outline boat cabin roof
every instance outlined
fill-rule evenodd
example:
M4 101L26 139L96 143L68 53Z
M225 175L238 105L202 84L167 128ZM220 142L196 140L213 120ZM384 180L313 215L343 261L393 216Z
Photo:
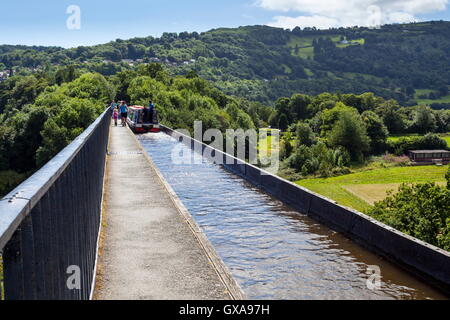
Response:
M129 106L130 109L141 110L145 108L143 106L139 106L133 105L135 106Z

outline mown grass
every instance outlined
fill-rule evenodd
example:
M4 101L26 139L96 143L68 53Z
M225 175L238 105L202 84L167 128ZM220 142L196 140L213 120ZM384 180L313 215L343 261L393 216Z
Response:
M418 167L402 167L384 168L367 171L364 171L342 176L329 178L307 179L295 182L304 187L333 200L342 205L353 208L359 211L366 212L371 206L362 199L347 190L346 187L362 184L369 185L376 185L374 184L386 185L386 191L390 190L392 184L411 183L444 182L448 166L422 166Z
M395 183L393 184L361 184L344 186L344 188L369 204L373 205L377 202L385 199L388 191L393 191L395 194L401 185L401 183ZM445 186L446 182L437 182L438 185Z
M445 136L441 138L444 139L447 143L447 144L450 148L450 136Z

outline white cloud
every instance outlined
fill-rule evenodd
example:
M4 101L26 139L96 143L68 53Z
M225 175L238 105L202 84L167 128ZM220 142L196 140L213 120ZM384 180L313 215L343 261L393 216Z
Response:
M344 26L371 26L389 23L400 23L418 21L416 17L419 14L424 14L438 11L445 10L448 4L449 0L257 0L257 5L265 9L274 11L294 13L301 13L296 17L278 15L270 25L287 28L292 28L296 26L326 28Z
M276 27L280 27L284 28L293 29L298 26L302 28L315 26L320 29L327 29L335 26L339 23L336 19L330 18L323 16L313 15L315 16L301 16L296 18L284 16L278 16L274 17L274 21L269 25Z

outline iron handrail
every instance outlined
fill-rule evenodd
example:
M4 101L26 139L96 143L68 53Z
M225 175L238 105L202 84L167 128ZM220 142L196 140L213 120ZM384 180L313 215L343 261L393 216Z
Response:
M109 116L111 110L107 109L103 114L94 121L86 130L45 165L29 178L0 200L0 252L11 238L15 231L43 196L60 176L86 143L95 130L100 126L101 122L105 116Z

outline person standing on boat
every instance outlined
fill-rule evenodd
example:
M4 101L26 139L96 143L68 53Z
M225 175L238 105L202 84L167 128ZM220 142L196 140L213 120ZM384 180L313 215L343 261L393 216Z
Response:
M148 118L150 123L151 123L155 122L153 120L154 116L155 104L154 106L153 101L150 101L148 112Z
M143 120L142 118L143 123L148 123L149 121L149 110L148 106L144 106L143 113Z

